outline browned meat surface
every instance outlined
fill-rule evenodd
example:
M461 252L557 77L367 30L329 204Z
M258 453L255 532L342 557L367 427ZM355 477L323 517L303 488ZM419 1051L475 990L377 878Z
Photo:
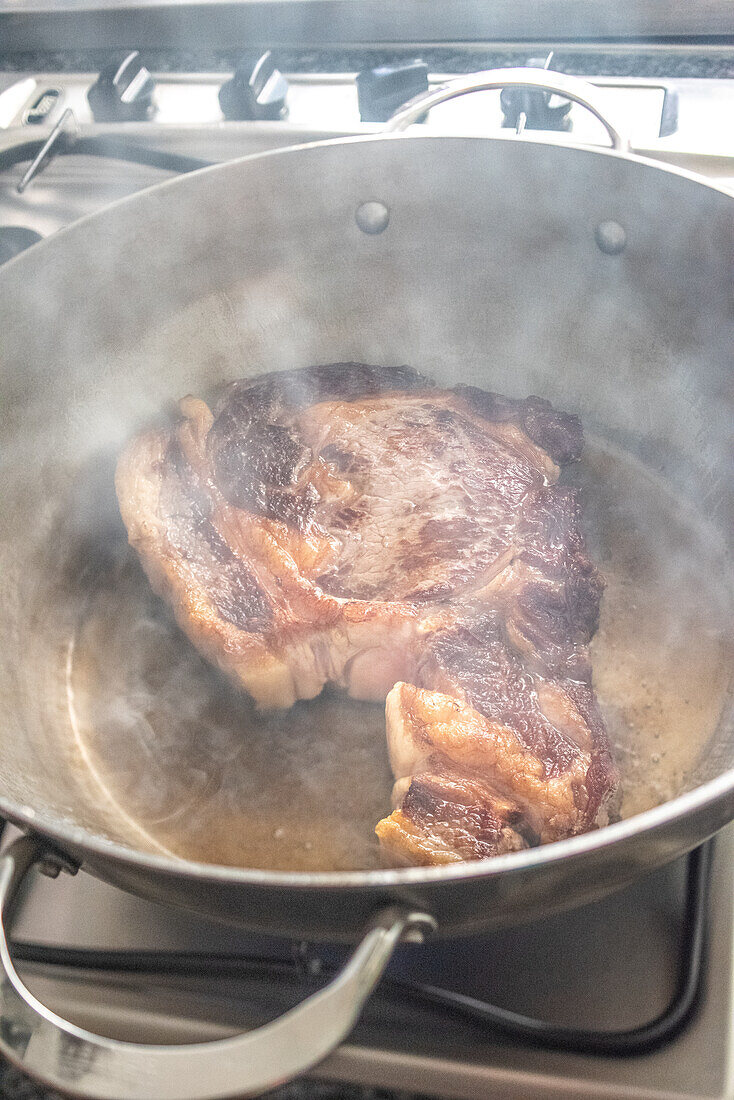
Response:
M427 769L411 780L397 782L395 796L400 808L378 824L378 834L382 843L400 861L413 865L431 865L483 858L528 847L527 842L518 830L522 825L522 815L513 801L502 796L491 784L472 772L464 772L454 768L437 753L426 760Z
M396 812L377 826L380 840L392 859L422 863L478 858L591 828L614 781L614 770L593 690L586 647L596 628L602 582L585 552L574 493L556 485L560 464L577 458L583 442L578 421L537 398L511 400L466 386L441 391L412 369L336 364L233 383L213 413L201 400L184 398L177 424L136 437L119 461L116 490L128 532L156 591L169 600L183 629L200 649L243 686L262 707L289 706L335 682L357 698L387 700L388 736L396 782Z

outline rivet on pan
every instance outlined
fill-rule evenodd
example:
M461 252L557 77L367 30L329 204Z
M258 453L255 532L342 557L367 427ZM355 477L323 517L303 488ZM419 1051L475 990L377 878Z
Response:
M354 217L358 226L365 234L375 235L384 231L389 223L389 209L380 201L368 201L358 206Z
M617 222L613 220L602 221L596 228L595 233L596 242L601 251L609 255L617 255L623 251L627 242L626 230Z

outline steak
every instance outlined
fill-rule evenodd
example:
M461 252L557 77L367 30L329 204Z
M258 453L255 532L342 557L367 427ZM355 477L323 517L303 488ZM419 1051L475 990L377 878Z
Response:
M587 647L597 627L603 581L586 553L575 492L556 485L562 465L577 458L584 442L579 422L536 396L517 401L464 385L441 390L409 367L388 368L342 363L262 376L230 384L213 412L201 399L184 397L176 423L136 436L119 460L116 483L122 517L154 589L170 603L180 625L197 647L265 707L284 707L316 695L330 682L360 699L386 701L388 744L395 779L394 812L376 827L390 861L428 864L480 858L567 836L594 827L617 777L593 688Z

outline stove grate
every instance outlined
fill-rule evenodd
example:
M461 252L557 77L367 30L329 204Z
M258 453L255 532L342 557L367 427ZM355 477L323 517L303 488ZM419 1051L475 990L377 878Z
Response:
M410 980L385 976L374 996L409 999L438 1010L482 1024L517 1042L573 1053L627 1057L644 1054L659 1049L681 1032L693 1014L701 981L705 946L706 906L714 841L709 841L689 854L678 975L675 992L666 1010L648 1023L626 1030L589 1030L559 1025L523 1015L458 992ZM105 972L229 979L263 978L296 980L309 985L334 972L337 966L297 951L290 958L198 952L109 950L59 947L19 941L12 946L16 962Z

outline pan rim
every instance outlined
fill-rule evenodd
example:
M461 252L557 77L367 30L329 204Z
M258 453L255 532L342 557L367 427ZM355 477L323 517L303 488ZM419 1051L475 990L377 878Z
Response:
M165 190L182 186L189 180L254 162L333 147L370 145L398 142L449 143L468 143L488 146L495 143L502 143L516 149L547 147L560 150L566 154L598 157L627 162L693 183L732 202L734 198L732 190L696 172L632 152L603 146L565 144L543 134L531 134L518 141L514 133L486 135L450 135L405 132L393 133L378 132L310 141L258 151L225 161L217 162L173 178L165 180L118 199L101 208L79 218L32 245L5 263L0 270L0 280L23 264L27 255L35 255L83 227L145 197L159 194Z
M575 860L640 834L660 829L734 794L734 766L696 788L630 818L581 835L534 848L475 861L432 867L410 867L355 871L279 871L212 864L148 852L108 838L0 795L0 814L20 827L44 836L64 849L68 847L126 866L166 877L187 877L203 884L224 884L295 890L370 890L396 887L442 885L528 871L532 868L556 864L560 860ZM734 195L724 187L696 173L648 157L604 147L566 145L545 137L534 137L519 144L513 135L469 136L430 134L376 134L323 139L253 153L168 180L123 198L70 224L3 265L0 281L22 271L26 256L51 247L89 222L106 217L123 205L138 202L144 196L184 185L187 179L215 171L231 170L267 158L282 158L327 147L382 142L484 143L510 142L517 148L550 146L570 155L600 156L624 161L685 180L734 202Z
M56 817L38 812L32 806L19 804L0 795L0 814L18 826L55 842L63 849L70 846L128 867L174 877L184 875L201 883L285 888L289 890L378 889L409 886L440 885L527 871L531 869L581 857L671 824L734 793L734 767L694 789L629 818L580 835L536 847L479 860L439 866L386 868L358 871L281 871L214 864L144 851L110 839L77 825L66 825Z

